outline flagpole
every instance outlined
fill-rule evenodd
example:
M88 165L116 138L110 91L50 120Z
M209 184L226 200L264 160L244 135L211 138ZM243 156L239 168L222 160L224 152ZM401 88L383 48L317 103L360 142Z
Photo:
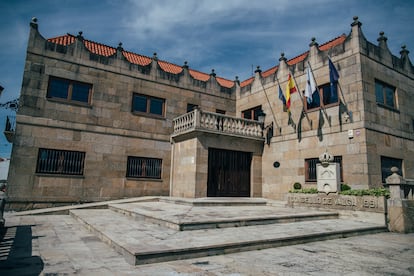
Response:
M330 117L327 113L323 103L319 105L321 106L319 107L321 107L323 112L327 119L330 127L331 127L331 121ZM316 79L313 72L312 68L309 61L308 60L308 65L310 69L312 76L314 80L319 94L319 88L317 84Z
M265 88L263 84L262 78L261 76L261 80L260 80L262 88L263 88L266 98L273 116L275 123L279 130L280 133L281 131L281 129L278 123L277 122L272 106L269 99Z
M311 128L312 129L313 129L312 124L312 122L309 118L306 112L304 112L304 104L303 102L304 100L301 94L302 93L299 88L296 81L295 77L289 68L288 69L288 70L292 77L294 82L295 82L295 85L299 91L297 91L301 99L302 105L303 109L302 107L302 112L305 116L306 117L309 124Z

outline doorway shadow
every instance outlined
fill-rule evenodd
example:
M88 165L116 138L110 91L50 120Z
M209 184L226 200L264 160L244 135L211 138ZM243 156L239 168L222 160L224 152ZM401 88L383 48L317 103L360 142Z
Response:
M42 271L44 267L44 264L42 260L39 256L32 256L32 240L38 238L38 237L32 235L32 225L19 225L21 226L4 227L0 229L0 275L23 276L39 275Z

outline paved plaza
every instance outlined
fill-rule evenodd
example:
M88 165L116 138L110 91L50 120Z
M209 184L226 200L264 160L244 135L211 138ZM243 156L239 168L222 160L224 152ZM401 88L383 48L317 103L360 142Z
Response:
M133 266L125 258L91 232L80 222L69 215L30 215L18 216L14 213L6 213L6 228L1 233L2 241L0 245L0 275L189 275L414 275L414 234L397 234L388 232L314 242L260 250L166 262ZM206 238L209 239L209 230L205 228ZM217 235L210 238L218 239Z

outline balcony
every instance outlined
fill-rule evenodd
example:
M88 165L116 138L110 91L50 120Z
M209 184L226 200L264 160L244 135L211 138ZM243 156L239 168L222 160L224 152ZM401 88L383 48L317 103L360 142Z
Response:
M192 111L178 117L173 120L173 132L172 137L174 137L196 131L212 133L217 134L234 136L243 138L247 138L264 141L263 130L263 124L257 121L240 118L237 118L216 113L206 112L196 108Z

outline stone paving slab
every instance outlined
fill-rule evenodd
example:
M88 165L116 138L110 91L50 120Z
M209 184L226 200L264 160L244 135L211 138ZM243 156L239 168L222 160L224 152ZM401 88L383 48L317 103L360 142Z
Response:
M3 257L0 261L0 275L109 275L176 276L207 275L211 276L234 275L266 275L396 275L414 275L414 234L382 233L308 243L261 250L214 256L135 266L128 264L122 255L115 251L82 226L80 222L67 215L16 216L6 212L6 233L0 244L0 250ZM16 234L21 227L30 227L31 232L29 248L20 248L26 253L28 257L17 257L12 251L18 251L13 244L22 238Z
M179 204L175 201L154 201L152 202L139 202L120 204L109 204L110 209L119 213L132 217L154 223L177 230L192 230L233 227L289 222L308 220L331 219L339 217L337 212L319 211L277 207L262 205L245 205L241 206L227 205L201 205ZM212 200L211 204L215 204Z
M93 232L123 255L130 264L142 264L213 255L260 249L335 238L340 238L359 234L374 233L386 231L385 226L350 220L336 219L331 219L316 221L304 221L292 223L260 225L231 228L197 230L189 231L179 231L142 221L138 221L128 217L120 215L110 210L72 210L70 214L86 225Z

